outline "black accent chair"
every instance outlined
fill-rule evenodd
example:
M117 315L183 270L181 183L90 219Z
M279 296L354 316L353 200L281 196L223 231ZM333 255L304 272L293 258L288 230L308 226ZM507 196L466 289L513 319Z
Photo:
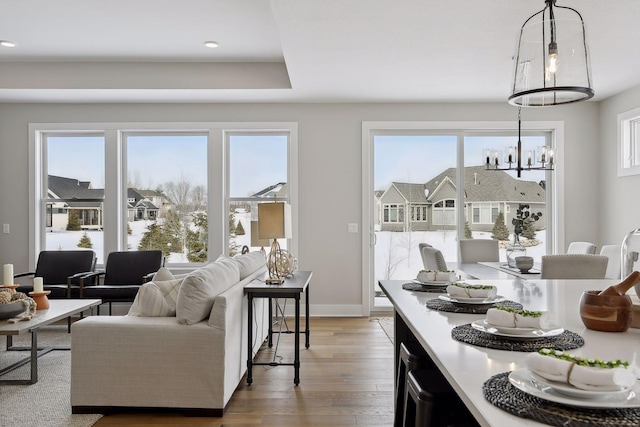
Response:
M164 263L163 253L159 250L151 250L147 251L133 251L113 252L109 254L105 266L105 270L84 275L80 281L80 298L101 299L103 303L109 303L109 314L111 315L113 302L133 302L136 295L141 285L150 279ZM95 286L86 286L94 280L98 280ZM99 305L97 311L99 315Z
M48 299L76 298L80 298L80 278L95 270L96 258L95 252L90 250L54 250L40 252L35 271L15 274L15 278L30 276L43 278L43 290L52 292L48 295ZM21 285L15 290L18 292L23 292L27 294L33 290L33 283L26 285ZM85 284L90 285L90 280Z

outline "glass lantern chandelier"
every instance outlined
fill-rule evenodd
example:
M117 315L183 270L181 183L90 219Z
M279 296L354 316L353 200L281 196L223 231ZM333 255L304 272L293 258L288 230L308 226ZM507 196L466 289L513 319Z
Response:
M525 107L541 107L565 104L587 100L594 96L592 85L588 47L584 22L581 15L575 9L556 5L556 0L545 0L545 8L527 19L521 28L514 57L514 64L512 93L508 100L510 104Z

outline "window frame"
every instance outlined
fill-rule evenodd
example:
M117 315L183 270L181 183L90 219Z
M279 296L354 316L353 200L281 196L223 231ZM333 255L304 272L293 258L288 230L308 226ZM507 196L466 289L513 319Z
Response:
M617 138L618 142L617 147L617 167L618 177L631 176L640 174L640 128L640 107L618 114L617 117Z
M105 139L105 201L103 213L105 230L117 230L104 233L104 260L108 253L126 249L126 222L127 218L126 201L126 154L123 135L149 132L154 134L176 132L201 132L207 135L207 169L209 246L208 259L215 260L218 256L227 254L228 221L225 220L228 209L227 197L228 165L225 132L281 132L289 134L288 159L288 191L291 207L293 236L290 240L291 251L297 255L298 206L297 176L298 170L298 126L296 122L106 122L102 123L29 123L29 257L30 268L35 268L38 255L44 246L46 229L46 192L45 185L47 173L45 164L46 154L44 139L46 134L73 136L83 134L103 135ZM197 267L198 263L170 264L174 269L189 269Z

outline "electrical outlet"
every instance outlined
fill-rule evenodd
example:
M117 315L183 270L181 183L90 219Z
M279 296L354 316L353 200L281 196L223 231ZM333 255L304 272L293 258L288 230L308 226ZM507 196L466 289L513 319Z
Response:
M358 231L358 223L348 223L348 233L357 233Z

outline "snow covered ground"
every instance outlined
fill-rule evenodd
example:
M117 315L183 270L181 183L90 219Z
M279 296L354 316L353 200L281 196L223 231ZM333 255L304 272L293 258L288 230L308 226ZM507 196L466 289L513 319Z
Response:
M401 280L414 278L423 267L422 259L418 249L419 243L428 243L441 251L446 262L456 262L458 257L457 250L457 239L455 230L446 231L376 232L375 261L376 281L383 279L396 279ZM541 244L527 247L527 255L533 257L535 262L540 262L541 258L545 253L546 232L543 230L536 233L536 238ZM473 232L473 238L478 239L491 239L491 232ZM500 260L506 262L506 249L500 249Z

